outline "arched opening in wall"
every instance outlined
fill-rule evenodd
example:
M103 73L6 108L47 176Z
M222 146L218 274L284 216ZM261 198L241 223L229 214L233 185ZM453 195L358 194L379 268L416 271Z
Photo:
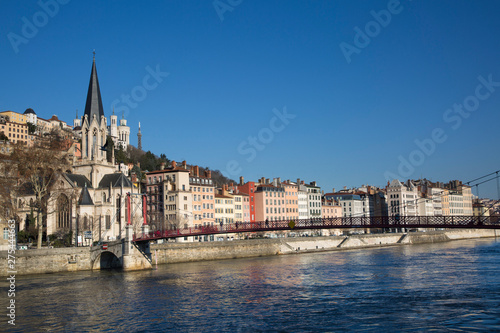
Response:
M111 252L107 251L103 251L94 263L93 268L94 270L105 269L117 269L122 267L122 265L119 259L116 255Z

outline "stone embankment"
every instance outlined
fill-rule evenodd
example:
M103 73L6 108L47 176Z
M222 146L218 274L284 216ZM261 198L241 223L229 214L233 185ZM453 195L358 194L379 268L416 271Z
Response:
M350 249L405 245L444 242L454 240L500 236L500 230L454 230L426 232L365 234L346 236L266 239L223 242L197 243L168 243L151 245L153 263L157 260L158 264L163 264L224 259L228 259L288 254L327 251L336 251Z
M488 230L484 229L456 230L424 232L368 234L345 236L261 239L234 241L189 243L172 243L154 244L150 246L152 263L165 264L187 262L267 256L326 251L334 251L350 249L367 248L443 242L454 240L490 237L500 237L500 230ZM35 250L20 250L15 252L15 270L17 275L78 271L91 270L92 264L89 248L74 248L47 249ZM2 276L7 275L7 251L0 251L0 261L4 262L4 267L1 271Z

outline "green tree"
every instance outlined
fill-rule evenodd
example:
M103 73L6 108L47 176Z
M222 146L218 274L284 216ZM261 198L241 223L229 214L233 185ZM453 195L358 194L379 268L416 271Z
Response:
M117 163L121 163L128 164L128 159L127 155L123 149L124 148L120 145L118 145L118 149L115 149L115 162Z
M27 121L28 130L28 134L35 134L37 130L37 126L35 124L28 122Z
M160 163L158 159L154 154L149 151L147 151L142 157L141 155L140 161L141 169L144 170L151 171L158 170L160 165Z
M8 137L5 135L3 131L1 132L0 133L0 141L9 141Z
M113 140L112 140L111 136L108 135L106 139L105 148L106 146L106 158L108 162L112 162L112 153L114 149L115 149Z

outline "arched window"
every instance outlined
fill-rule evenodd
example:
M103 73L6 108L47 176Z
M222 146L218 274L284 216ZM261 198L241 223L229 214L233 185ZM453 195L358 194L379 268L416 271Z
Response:
M71 216L70 211L70 204L69 200L66 195L62 194L58 197L57 204L57 227L60 228L69 229L70 227Z

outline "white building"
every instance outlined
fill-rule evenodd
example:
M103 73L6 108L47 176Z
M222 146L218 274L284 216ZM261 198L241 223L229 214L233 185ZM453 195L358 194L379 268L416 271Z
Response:
M130 140L130 128L127 124L127 121L122 114L122 120L121 118L118 126L117 117L114 113L110 117L110 126L108 126L108 135L110 135L116 147L122 147L123 150L126 150L129 144Z
M398 180L394 178L387 187L387 191L388 209L389 216L417 216L418 212L417 205L419 196L417 187L411 182L413 181L408 180L407 184L403 184Z
M315 181L305 185L307 192L307 197L308 217L309 219L322 218L322 206L321 199L322 201L321 187L317 186Z
M299 220L304 220L309 218L308 199L308 195L306 186L302 184L301 184L299 185L298 186L298 193L297 191L298 199L298 208Z

